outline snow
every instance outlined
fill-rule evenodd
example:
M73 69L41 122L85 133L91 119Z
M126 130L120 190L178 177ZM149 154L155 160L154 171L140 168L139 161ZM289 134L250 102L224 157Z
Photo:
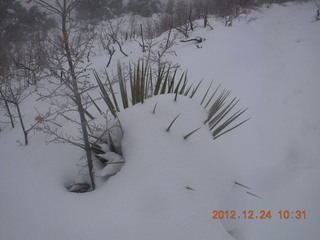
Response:
M99 173L96 172L96 175L100 177L109 177L114 175L120 171L124 162L124 158L120 155L116 153L112 152L108 152L104 154L100 154L97 156L104 158L102 159L106 159L108 161L107 163Z
M249 16L258 18L252 21L244 20L234 22L233 27L224 27L223 23L213 19L209 20L214 30L198 28L190 34L191 38L199 36L207 39L197 48L193 42L184 43L180 42L173 47L175 54L166 56L168 60L181 65L180 69L188 69L189 81L196 83L203 79L200 91L194 99L179 96L176 103L173 95L164 95L151 98L144 103L129 108L119 114L124 132L121 151L126 162L121 169L111 170L108 165L97 175L105 176L121 170L106 181L98 181L98 188L93 192L81 194L70 193L65 189L84 174L82 153L78 148L65 144L45 144L49 137L41 132L31 133L30 146L20 146L16 141L22 139L21 130L17 128L11 130L9 125L1 124L0 143L0 239L10 240L101 239L124 240L133 239L216 239L265 240L270 239L313 240L319 237L320 205L320 148L320 119L319 83L320 41L319 22L314 22L315 6L312 2L300 4L289 3L285 6L273 5L259 9ZM216 140L212 140L208 127L202 124L207 114L199 103L212 79L217 87L221 82L223 88L230 89L232 95L241 98L240 105L249 108L245 115L253 118L249 122ZM261 211L272 210L272 219L253 219L219 220L211 219L213 210ZM118 60L125 63L142 57L141 49L135 41L124 45L124 51L131 54L126 58L117 51L110 67L114 72ZM33 108L46 109L46 103L36 102L32 95L22 105L27 123L32 124L37 114ZM307 219L279 219L279 210L306 210ZM107 56L96 56L93 65L98 71L105 65ZM198 127L202 127L185 141L184 136ZM122 156L113 154L111 161L122 161ZM166 129L178 114L180 114L168 133ZM74 128L65 122L64 129L70 133ZM233 183L235 181L251 188L249 190ZM258 198L246 193L248 191L262 198ZM152 112L157 101L156 113Z

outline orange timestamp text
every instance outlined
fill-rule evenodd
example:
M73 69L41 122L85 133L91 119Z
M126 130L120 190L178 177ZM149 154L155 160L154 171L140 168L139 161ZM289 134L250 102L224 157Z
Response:
M274 212L270 210L260 210L256 211L252 210L245 210L241 212L234 210L215 210L213 211L212 212L212 219L259 219L266 220L274 218L281 219L306 219L307 215L305 210L282 210Z

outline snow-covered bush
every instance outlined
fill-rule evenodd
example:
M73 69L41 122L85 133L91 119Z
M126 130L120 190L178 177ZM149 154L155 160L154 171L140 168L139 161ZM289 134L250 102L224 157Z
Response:
M138 63L129 67L127 73L119 63L118 66L117 76L118 82L118 88L112 84L108 75L106 75L106 81L104 84L96 71L94 74L98 84L102 97L114 118L118 121L122 132L116 139L119 144L121 136L125 135L125 130L122 129L122 124L119 116L119 112L138 104L143 104L147 99L161 95L168 95L168 98L172 98L172 104L177 103L180 98L189 98L193 99L196 94L201 82L195 86L188 85L188 79L185 71L178 78L178 68L173 69L168 65L157 65L159 69L154 69L147 63L143 61L138 61ZM211 133L213 140L243 124L247 119L233 126L230 125L247 110L240 109L232 114L231 113L239 101L235 98L228 102L230 91L223 90L219 95L219 86L210 94L211 84L202 98L200 103L207 112L207 116L201 125L193 127L195 129L186 129L182 137L185 141L202 128L208 129ZM125 156L122 156L122 152L116 150L109 132L108 137L104 136L105 140L94 146L97 160L99 160L98 169L98 177L108 178L118 172L121 168L125 160ZM167 124L166 131L170 132L179 116L184 114L184 109L181 109L181 113L177 113ZM150 111L153 115L157 113L158 102L156 102ZM115 93L117 88L120 92L120 96Z
M188 80L186 72L183 72L179 79L177 76L178 72L178 68L173 69L168 65L158 65L158 69L153 69L148 63L138 61L138 63L133 66L129 66L129 70L128 74L125 74L120 64L118 66L118 71L117 75L118 79L120 94L120 101L117 97L115 93L114 87L111 83L108 74L106 77L107 81L106 85L102 82L99 75L95 72L95 76L101 92L102 97L110 110L114 118L118 118L117 114L121 109L125 109L131 106L139 103L143 104L146 99L157 95L166 94L172 94L175 102L177 101L179 94L193 98L201 84L201 82L196 86L188 85ZM218 87L210 94L212 84L211 83L205 94L202 98L201 103L208 112L208 116L204 123L209 125L213 138L215 139L241 125L249 119L243 121L228 129L232 123L248 109L241 109L232 114L230 114L239 101L235 98L228 102L230 91L224 90L219 94L218 93L220 86ZM120 102L122 102L122 107L120 107ZM127 85L130 87L128 91ZM156 105L155 104L154 110L155 112Z

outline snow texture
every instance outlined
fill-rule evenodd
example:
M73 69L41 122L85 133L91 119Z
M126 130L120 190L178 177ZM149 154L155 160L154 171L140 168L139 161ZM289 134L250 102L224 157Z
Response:
M314 21L315 7L312 2L300 4L272 5L253 12L244 20L236 20L231 27L224 27L222 22L208 19L214 27L213 31L199 27L191 34L191 38L199 36L206 39L197 49L195 42L180 42L174 46L175 55L167 56L168 60L181 64L181 69L188 69L189 81L196 83L203 78L203 84L198 96L205 92L212 79L224 88L232 90L232 95L241 98L240 105L250 107L247 113L252 119L241 127L213 141L208 128L203 125L206 113L197 98L191 99L179 96L176 103L173 95L158 96L121 112L120 118L124 132L122 143L122 153L126 162L118 173L105 181L99 181L96 191L80 194L67 192L66 187L80 175L82 169L78 165L83 152L69 145L45 144L49 137L42 133L31 134L30 146L20 146L15 142L21 138L20 128L10 130L8 125L1 125L0 141L0 240L58 240L104 239L117 240L193 240L197 239L242 240L314 240L319 238L320 204L320 119L319 82L320 42L319 22ZM211 219L213 210L236 210L240 213L245 210L272 210L272 219L234 220L221 220ZM122 48L131 55L127 59L117 51L110 66L115 72L117 59L124 63L138 59L144 54L136 42L128 42ZM44 110L49 107L44 103L35 101L35 96L27 99L22 106L26 121L31 123L36 115L34 108ZM279 219L279 210L306 210L307 219ZM108 176L119 170L119 166L110 164L96 174L103 176ZM93 66L99 70L106 63L106 56L101 55L94 58ZM122 161L122 156L106 152L110 161ZM180 115L168 133L165 129L178 114ZM198 127L202 127L186 140L182 137ZM64 129L70 132L74 130L65 122ZM249 189L234 184L234 180L251 188ZM151 112L158 101L156 113ZM262 198L245 193L248 191Z

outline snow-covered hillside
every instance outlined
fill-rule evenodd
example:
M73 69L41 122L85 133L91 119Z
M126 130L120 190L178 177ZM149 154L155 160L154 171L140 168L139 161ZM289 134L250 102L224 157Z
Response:
M119 115L124 132L122 151L126 162L119 173L105 181L99 181L96 191L80 194L68 192L65 186L81 175L82 168L78 165L83 152L73 146L65 144L45 144L50 136L40 132L31 135L29 146L21 146L17 143L22 137L20 128L10 129L9 125L1 124L0 141L0 240L58 240L100 239L121 240L193 240L197 239L242 240L315 240L319 238L320 204L320 100L318 92L320 88L320 21L314 21L315 6L312 2L300 4L289 3L285 6L273 5L261 8L248 16L234 22L231 28L212 18L208 19L214 30L199 27L190 34L190 38L199 36L206 39L197 46L192 42L178 42L172 48L172 54L166 56L168 61L180 64L182 70L188 69L189 81L196 84L203 78L198 94L193 100L182 96L174 103L174 95L163 95L149 99L143 104L139 104L122 111ZM245 115L252 118L246 124L213 141L209 129L202 124L207 114L199 102L213 79L215 84L232 91L231 95L241 98L240 105L249 108ZM144 54L136 41L124 43L123 48L130 55L126 57L117 51L109 68L111 72L116 70L117 60L123 63L135 61ZM37 96L31 96L23 104L26 124L32 124L38 111L48 108L47 104L36 100ZM236 219L212 219L214 210L237 211ZM107 56L95 56L93 67L99 70L106 64ZM168 133L165 129L179 113L181 114ZM182 137L198 127L202 128L186 140ZM261 211L271 212L271 218L260 219ZM244 210L248 214L254 210L253 219L244 219ZM280 220L280 213L287 210L291 214ZM305 211L299 220L299 211ZM67 124L64 129L71 131ZM157 102L156 112L152 112ZM233 182L245 185L248 189Z

